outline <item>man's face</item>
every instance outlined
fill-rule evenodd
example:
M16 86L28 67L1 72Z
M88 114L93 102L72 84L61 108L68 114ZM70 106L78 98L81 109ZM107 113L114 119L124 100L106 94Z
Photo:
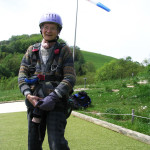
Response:
M42 34L44 39L48 41L56 39L57 35L58 37L59 31L57 25L52 23L45 23L42 28L41 31L42 29Z

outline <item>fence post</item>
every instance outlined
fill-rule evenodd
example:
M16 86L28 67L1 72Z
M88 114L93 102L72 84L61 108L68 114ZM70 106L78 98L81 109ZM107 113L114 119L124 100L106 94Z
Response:
M84 78L84 89L86 86L86 79L88 78Z
M134 109L132 109L132 125L134 121Z

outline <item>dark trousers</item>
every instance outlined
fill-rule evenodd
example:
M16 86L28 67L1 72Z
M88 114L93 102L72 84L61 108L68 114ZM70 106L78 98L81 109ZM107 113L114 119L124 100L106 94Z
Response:
M45 112L43 113L41 123L39 124L32 122L32 119L33 115L32 110L29 110L28 113L28 150L42 150L42 144L44 140L46 129L47 126L48 139L49 145L50 150L70 150L68 146L68 143L64 137L64 134L67 121L66 120L65 114L62 112Z

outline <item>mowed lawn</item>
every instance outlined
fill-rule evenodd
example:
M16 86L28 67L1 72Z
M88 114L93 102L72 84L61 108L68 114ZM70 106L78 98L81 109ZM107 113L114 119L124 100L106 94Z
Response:
M78 118L73 116L71 116L68 120L65 136L69 143L70 149L73 150L140 150L150 150L150 145L143 143L123 135L110 130L94 124ZM0 114L0 150L27 150L27 119L26 112L19 112L17 113L12 113ZM47 139L47 135L46 137L43 146L43 150L49 150Z

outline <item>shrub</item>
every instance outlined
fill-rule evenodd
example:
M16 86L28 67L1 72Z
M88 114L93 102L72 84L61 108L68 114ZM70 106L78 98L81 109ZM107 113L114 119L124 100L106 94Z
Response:
M123 60L125 59L120 59L118 60L114 60L106 64L97 71L96 76L96 80L98 81L111 80L118 79L122 79L128 77L133 77L133 75L135 76L141 71L144 69L144 66L136 62L133 62L129 59Z
M18 77L11 77L7 79L7 78L4 77L0 79L0 90L8 90L17 89L18 87Z

